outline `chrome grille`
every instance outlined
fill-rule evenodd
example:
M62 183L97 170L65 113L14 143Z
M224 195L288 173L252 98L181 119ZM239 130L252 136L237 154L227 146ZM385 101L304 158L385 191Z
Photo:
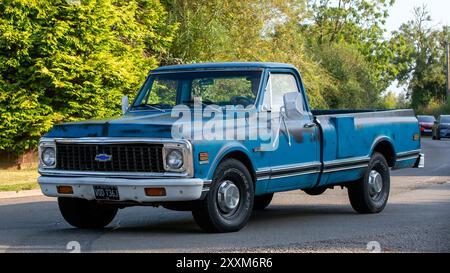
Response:
M57 164L56 169L60 170L75 171L122 172L139 172L160 173L164 172L162 153L163 145L152 144L76 144L56 143L57 155ZM99 161L95 159L99 155L106 155L111 156L111 161Z

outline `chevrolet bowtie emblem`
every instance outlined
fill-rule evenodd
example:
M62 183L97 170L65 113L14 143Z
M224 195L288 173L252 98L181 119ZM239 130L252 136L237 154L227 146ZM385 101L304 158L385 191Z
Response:
M99 154L95 156L95 161L104 162L108 162L112 160L112 155L103 154Z

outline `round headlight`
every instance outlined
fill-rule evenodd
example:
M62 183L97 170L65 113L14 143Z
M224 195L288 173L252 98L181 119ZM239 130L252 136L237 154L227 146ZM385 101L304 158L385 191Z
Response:
M47 166L50 167L55 165L56 161L56 156L55 149L51 147L48 147L43 150L41 158L42 158L42 162Z
M173 150L169 152L166 157L166 162L169 168L172 169L180 169L183 165L183 154L178 150Z

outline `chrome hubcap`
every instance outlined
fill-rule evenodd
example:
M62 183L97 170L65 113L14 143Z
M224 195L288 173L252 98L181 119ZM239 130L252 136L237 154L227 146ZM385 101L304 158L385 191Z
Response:
M370 173L369 178L369 193L372 198L377 198L380 194L382 192L383 186L383 181L382 177L380 173L374 170L373 169Z
M230 213L238 207L240 199L240 195L238 187L232 182L227 180L227 181L222 182L222 183L219 187L217 194L217 202L220 209L221 210L226 213Z

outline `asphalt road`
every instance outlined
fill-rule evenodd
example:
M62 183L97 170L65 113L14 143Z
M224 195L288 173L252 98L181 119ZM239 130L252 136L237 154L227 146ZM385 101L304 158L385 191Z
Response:
M368 245L379 246L381 251L392 252L450 252L450 141L432 141L426 138L422 143L426 154L426 168L402 170L393 172L391 195L389 203L385 211L377 215L358 215L352 209L348 201L346 190L337 189L330 190L320 197L310 197L300 191L277 194L272 204L266 211L254 213L247 227L238 233L226 234L205 234L196 226L189 212L173 212L160 208L138 207L121 210L112 224L106 229L99 231L83 231L75 229L65 223L59 213L55 200L43 197L0 200L0 252L69 252L71 245L79 245L82 252L260 252L369 252Z

